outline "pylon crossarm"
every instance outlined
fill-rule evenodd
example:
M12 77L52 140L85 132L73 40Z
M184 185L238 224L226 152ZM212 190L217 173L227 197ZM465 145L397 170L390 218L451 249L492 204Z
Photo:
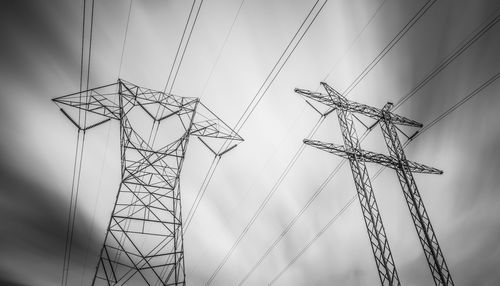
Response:
M395 169L399 169L399 164L398 160L392 157L383 154L367 151L362 149L354 148L347 149L345 146L313 140L305 139L303 142L306 144L319 149L339 156L345 159L350 159L354 157L364 162L373 163L377 163L389 168ZM417 173L436 174L442 174L443 172L441 170L411 161L407 161L408 167L411 172Z
M56 103L63 111L64 115L72 121L76 121L74 117L73 119L69 114L64 111L63 107L69 107L96 114L107 118L119 120L120 118L120 108L118 100L118 92L110 93L110 90L116 90L117 83L107 85L88 90L70 94L64 96L53 98L52 101Z
M364 162L374 162L382 164L388 167L392 167L391 165L395 162L388 156L371 152L356 148L347 148L343 146L331 143L327 143L319 141L305 139L304 142L306 144L327 152L334 154L346 159L350 159L354 157Z
M384 118L384 112L380 109L363 104L348 100L343 96L325 83L322 83L329 94L324 94L319 92L315 92L303 89L296 88L295 92L305 97L316 101L331 107L336 108L350 112L362 114L377 120ZM420 123L391 112L385 114L385 116L389 116L394 124L418 127L424 126Z
M230 127L223 121L218 117L207 107L203 103L199 102L197 108L196 115L190 134L195 136L225 139L233 141L243 141L243 138L239 135Z
M439 174L439 175L443 174L443 171L436 168L432 167L422 164L407 160L406 162L408 165L410 171L414 173L434 174Z

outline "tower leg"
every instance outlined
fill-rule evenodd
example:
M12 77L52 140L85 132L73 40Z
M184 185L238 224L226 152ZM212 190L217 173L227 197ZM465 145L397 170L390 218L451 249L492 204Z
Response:
M438 242L429 218L420 195L412 173L409 166L401 143L398 136L395 126L392 122L389 117L385 117L381 123L382 132L384 136L390 155L398 160L399 165L396 169L397 175L414 224L434 281L436 285L454 285L452 278Z
M382 285L400 285L400 283L387 238L373 190L365 163L361 161L355 156L350 156L349 161L362 211L366 228L377 267L380 280ZM352 115L348 112L337 108L337 112L342 132L344 143L347 149L360 149L359 142L353 122Z

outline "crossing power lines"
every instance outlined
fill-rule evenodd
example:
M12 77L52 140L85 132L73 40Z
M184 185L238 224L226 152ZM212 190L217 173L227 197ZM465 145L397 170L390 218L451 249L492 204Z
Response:
M73 240L75 229L75 223L77 215L77 209L83 158L87 125L86 120L86 115L84 114L82 119L82 113L78 111L77 124L85 127L77 129L77 134L71 187L69 208L67 221L66 232L65 246L61 281L61 285L67 285L69 273L71 258ZM87 1L83 0L82 27L81 38L79 90L82 91L86 88L88 89L90 82L91 61L92 51L92 46L94 19L94 9L95 5L94 0L91 1L90 16L88 16ZM87 51L87 56L85 53L86 43L88 40ZM90 17L90 23L88 23L87 17ZM87 60L86 67L84 63L86 57ZM80 103L82 103L82 97L80 97ZM88 28L90 31L86 32Z
M495 13L478 26L473 33L472 33L454 49L452 53L449 55L430 71L406 94L395 104L394 110L396 110L404 104L408 100L415 95L450 64L462 54L499 22L500 14L498 9ZM247 280L285 236L318 196L323 191L340 169L346 162L346 160L342 160L319 186L303 206L283 229L281 233L277 237L240 281L238 285L242 285ZM420 135L420 133L424 132L435 124L433 120L421 129L413 139ZM363 142L367 135L371 132L372 128L368 128L360 137L360 142ZM496 80L496 75L484 84L488 83L492 80ZM437 117L446 116L451 110ZM309 133L306 138L311 138ZM375 175L374 179L379 176ZM352 203L352 199L348 203ZM479 90L475 93L470 94L476 94Z
M278 75L326 3L326 1L321 5L317 0L313 7L272 69L246 108L235 126L235 130L241 131L249 118ZM477 29L470 38L464 40L458 48L431 71L411 90L397 102L395 108L401 106L457 58L470 48L473 44L495 26L499 19L498 13L491 21ZM213 283L217 275L228 261L231 254L249 231L271 198L281 186L303 151L305 145L301 145L281 174L277 179L271 190L265 197L248 223L223 261L211 276L207 284ZM203 3L194 0L174 61L165 89L171 92L176 79L197 19ZM365 77L424 15L436 1L428 1L424 5L403 29L397 34L379 54L346 89L345 93L348 94L364 81ZM213 150L214 158L191 208L183 224L186 230L197 213L198 207L216 170L223 152L231 149L236 145L230 146L231 141L227 140L219 151ZM75 154L75 171L73 177L72 190L65 257L71 253L71 238L74 226L70 223L74 221L76 210L76 199L78 195L78 185L82 162L83 146L83 141ZM301 216L316 198L320 192L315 192L314 195L287 226L277 239L253 267L240 283L240 286L251 275ZM242 7L245 0L243 0L240 5L214 65L206 82L208 82L227 41ZM317 110L321 115L311 131L307 137L313 136L332 110L322 113ZM151 129L147 143L155 141L160 120L156 120L157 125ZM78 138L85 138L85 133L87 126L85 117L83 115L83 128L78 131ZM65 258L63 269L63 280L67 280L67 274L69 266L69 259ZM89 47L87 77L87 90L89 85L91 56L91 51ZM422 131L433 126L449 114L443 114L441 119L436 118L436 123L430 122ZM499 76L495 75L486 82L481 90L495 81ZM82 43L82 66L80 90L83 91L83 47ZM158 108L155 118L163 118L164 109ZM468 101L472 96L459 102L450 113ZM130 1L129 13L125 30L127 31L131 13L132 1ZM122 48L119 73L123 59L124 48ZM333 177L343 165L339 165L334 171ZM124 47L127 40L127 32L125 32ZM385 4L383 0L376 12ZM371 128L367 128L366 135L370 132ZM369 26L365 25L361 33ZM77 124L80 125L80 116ZM194 18L194 23L189 19ZM188 28L188 23L192 24ZM418 133L414 138L422 133Z
M252 216L232 246L226 253L214 272L212 274L206 284L210 285L218 273L227 262L229 258L248 232L265 207L279 187L302 153L306 145L301 144L299 148L281 174L273 186ZM350 93L366 76L387 54L420 19L437 0L428 0L417 12L402 28L363 70L347 88L345 92L346 95ZM324 119L332 110L330 110L320 116L321 117L306 138L308 138L314 135L320 126Z
M406 147L418 137L425 133L438 123L445 119L450 114L466 103L474 97L478 95L486 88L495 82L500 76L500 72L498 72L492 76L455 104L446 110L428 123L417 133L412 138L407 140L402 147ZM316 242L351 206L357 199L356 195L353 195L341 208L339 211L335 213L332 217L311 240L309 240L306 244L270 281L269 285L273 284L303 255ZM337 173L335 170L346 163L346 160L342 160L341 162L320 186L322 187L327 185L333 177L332 175ZM374 182L378 177L387 167L381 166L373 177Z

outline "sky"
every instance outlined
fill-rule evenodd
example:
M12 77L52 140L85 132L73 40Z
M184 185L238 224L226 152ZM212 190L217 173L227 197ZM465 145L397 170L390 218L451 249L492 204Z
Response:
M340 162L341 158L307 146L278 188L272 189L320 116L293 89L319 90L320 80L343 92L427 1L395 0L329 0L239 133L246 140L223 157L184 239L186 275L189 285L204 285L271 190L273 195L218 274L212 285L237 285ZM1 1L0 2L0 235L0 285L60 285L77 130L50 100L79 90L83 1ZM500 177L499 83L495 81L416 139L405 149L408 159L444 170L444 175L414 175L456 285L495 285L500 279ZM234 126L314 3L310 0L245 0L228 36L241 1L206 0L203 4L172 92L180 96L198 97L228 124ZM356 200L280 277L276 277L356 193L349 166L345 163L284 237L247 280L245 285L266 285L276 278L274 285L373 285L379 282L359 204ZM93 87L114 82L119 78L160 91L164 88L192 1L133 1L126 40L123 46L130 1L96 0L89 85ZM349 99L377 107L400 100L485 24L499 14L500 2L492 0L438 0L348 94ZM116 121L92 129L87 133L69 278L69 285L90 284L119 183L119 127ZM497 23L406 101L396 112L426 125L500 71L500 28ZM372 183L402 285L432 285L432 280L394 170L385 170ZM181 176L183 208L190 208L212 161L211 153L197 140L191 140ZM335 113L327 117L312 139L343 144ZM387 154L380 128L376 127L362 144L363 149ZM379 167L368 163L369 172L373 178ZM362 124L357 125L359 135L363 132Z

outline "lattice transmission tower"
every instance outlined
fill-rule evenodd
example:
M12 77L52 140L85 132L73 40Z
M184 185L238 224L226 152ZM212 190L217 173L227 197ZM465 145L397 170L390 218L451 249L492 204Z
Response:
M326 90L327 94L301 89L295 89L296 92L309 99L315 100L336 110L345 146L305 139L304 143L344 158L349 160L358 195L380 280L382 285L401 285L389 246L366 167L364 163L369 162L377 163L396 170L408 207L433 278L436 285L454 285L452 278L415 182L412 172L432 174L443 174L438 169L407 160L399 138L396 125L402 125L422 128L422 124L391 112L392 103L388 103L381 109L351 101L325 83L321 83ZM376 124L380 123L390 156L372 152L361 149L359 141L354 124L352 113L358 113L375 119L376 123L369 128L373 128Z
M80 130L87 130L110 120L118 120L120 128L121 180L116 199L98 261L92 285L185 285L183 230L180 187L180 176L190 136L196 136L208 146L208 138L239 141L243 139L196 98L182 97L141 87L119 79L119 82L52 99L67 118ZM81 113L95 121L80 127L75 115L71 115L71 110ZM152 126L159 128L158 138L152 131ZM220 151L219 156L236 146L234 145ZM150 138L146 138L149 131Z

